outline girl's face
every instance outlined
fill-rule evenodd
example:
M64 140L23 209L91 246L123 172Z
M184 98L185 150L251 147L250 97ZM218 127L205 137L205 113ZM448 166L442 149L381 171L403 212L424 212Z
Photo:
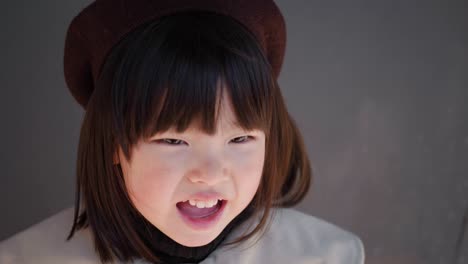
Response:
M265 153L265 135L261 130L245 131L234 125L235 118L228 100L223 98L218 125L217 133L212 136L206 134L193 125L183 133L179 134L172 129L164 133L156 134L147 141L140 141L132 150L132 159L128 162L120 149L119 154L119 159L123 173L127 190L132 201L141 214L158 229L180 244L192 247L206 245L217 237L222 231L250 202L258 189L263 169ZM199 209L203 202L207 207L219 199L225 200L210 208ZM183 203L188 200L198 203L193 207L189 202Z

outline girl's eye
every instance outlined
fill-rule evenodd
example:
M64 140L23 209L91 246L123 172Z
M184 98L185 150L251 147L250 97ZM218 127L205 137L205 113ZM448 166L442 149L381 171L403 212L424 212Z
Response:
M236 138L233 141L236 143L243 143L248 142L248 141L253 139L253 137L251 136L244 136ZM242 140L237 140L240 139Z
M162 142L163 140L163 142L168 144L169 145L182 145L180 144L184 141L180 140L167 138L165 139L161 139Z

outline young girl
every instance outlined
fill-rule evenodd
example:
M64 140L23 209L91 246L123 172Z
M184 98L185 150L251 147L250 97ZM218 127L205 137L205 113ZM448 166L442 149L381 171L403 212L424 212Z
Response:
M364 252L361 240L353 234L324 221L289 208L301 201L309 189L311 169L301 135L287 111L277 80L283 59L286 39L285 23L277 6L270 0L129 1L101 0L88 5L72 22L67 33L64 62L66 82L73 96L86 110L81 130L78 152L76 202L74 207L59 213L7 240L0 245L0 263L292 263L363 264Z

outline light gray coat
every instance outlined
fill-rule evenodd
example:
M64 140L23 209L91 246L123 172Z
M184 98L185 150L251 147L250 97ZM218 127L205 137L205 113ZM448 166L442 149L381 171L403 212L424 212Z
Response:
M264 263L275 264L364 264L364 249L362 241L355 235L321 219L305 214L294 209L276 209L277 212L267 232L255 244L256 236L246 241L236 248L220 247L209 255L201 264L260 264ZM94 251L89 229L79 231L68 243L65 239L71 227L73 216L73 208L68 208L36 224L0 243L0 263L5 264L21 263L42 264L95 264L100 263L97 255ZM227 241L237 237L247 226L247 221L228 236ZM248 221L256 221L259 219L254 217ZM135 263L148 263L143 261L136 261Z

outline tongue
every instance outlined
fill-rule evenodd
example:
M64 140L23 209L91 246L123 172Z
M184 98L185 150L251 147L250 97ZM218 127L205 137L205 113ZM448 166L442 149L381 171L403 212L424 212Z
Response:
M180 211L185 215L192 218L199 218L206 217L216 212L219 208L219 201L218 204L210 208L198 208L195 206L190 205L188 201L185 202L181 202L177 203L177 206Z

